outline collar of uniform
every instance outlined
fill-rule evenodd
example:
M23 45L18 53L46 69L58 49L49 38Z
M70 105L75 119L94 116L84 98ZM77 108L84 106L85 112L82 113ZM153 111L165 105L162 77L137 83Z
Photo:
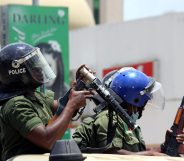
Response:
M37 101L41 103L42 104L44 104L41 93L39 95L39 92L35 91L32 93L27 93L25 96L26 98L33 101Z
M32 100L37 100L36 97L35 92L31 93L27 93L24 95L27 99Z

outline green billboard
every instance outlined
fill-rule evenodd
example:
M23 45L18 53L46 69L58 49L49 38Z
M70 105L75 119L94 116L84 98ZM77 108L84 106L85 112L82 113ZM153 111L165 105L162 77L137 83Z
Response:
M64 7L54 7L38 6L16 5L7 5L2 8L2 20L4 28L3 35L4 40L2 40L2 46L10 43L17 42L25 42L34 46L39 47L52 68L57 75L56 79L44 85L49 89L53 90L55 93L55 98L61 97L68 89L69 81L69 64L68 37L68 8Z

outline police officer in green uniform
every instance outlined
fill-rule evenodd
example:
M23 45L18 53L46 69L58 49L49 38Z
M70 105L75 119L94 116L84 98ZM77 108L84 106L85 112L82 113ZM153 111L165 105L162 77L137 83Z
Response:
M90 95L90 92L86 91L76 91L72 88L69 96L69 100L62 112L52 124L48 124L49 121L53 116L58 106L57 100L54 100L54 92L47 90L44 92L38 92L37 88L55 77L55 75L51 69L40 51L40 49L24 43L13 43L2 48L0 52L0 106L1 104L0 113L0 124L2 152L1 157L2 161L6 160L17 155L24 154L35 154L37 153L42 154L50 151L55 141L61 138L65 132L72 117L75 111L84 106L86 102L86 97Z
M114 112L110 115L109 111L110 107L104 107L101 111L94 116L84 119L82 124L77 127L73 135L73 139L76 141L80 148L84 152L104 153L127 154L154 155L166 155L158 152L146 151L145 143L142 136L140 127L138 127L133 130L131 130L125 122ZM125 67L116 72L110 79L109 83L109 87L123 100L122 107L134 121L140 118L145 107L146 109L146 105L151 104L159 107L163 107L164 103L164 98L161 91L161 83L154 81L154 79L137 70L133 68ZM113 122L111 126L109 126L109 122ZM157 103L153 101L156 99Z

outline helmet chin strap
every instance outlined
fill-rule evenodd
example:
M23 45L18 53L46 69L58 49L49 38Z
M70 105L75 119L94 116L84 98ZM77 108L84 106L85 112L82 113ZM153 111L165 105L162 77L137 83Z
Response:
M134 121L135 123L139 118L139 111L136 109L138 108L132 105L131 106L131 117Z
M136 109L138 108L132 105L131 106L131 113L135 113L139 110Z

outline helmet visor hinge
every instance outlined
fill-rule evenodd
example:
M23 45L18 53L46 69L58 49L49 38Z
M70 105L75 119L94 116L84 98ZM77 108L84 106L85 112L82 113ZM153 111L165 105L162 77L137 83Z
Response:
M155 84L155 80L152 78L151 78L149 83L148 84L145 88L144 90L140 91L140 95L143 95L147 93L151 93L152 89L153 89Z
M27 54L28 55L24 57L19 59L20 60L13 60L12 63L12 67L17 68L19 68L22 63L23 63L32 57L37 53L33 52L39 48L35 48L34 50Z

